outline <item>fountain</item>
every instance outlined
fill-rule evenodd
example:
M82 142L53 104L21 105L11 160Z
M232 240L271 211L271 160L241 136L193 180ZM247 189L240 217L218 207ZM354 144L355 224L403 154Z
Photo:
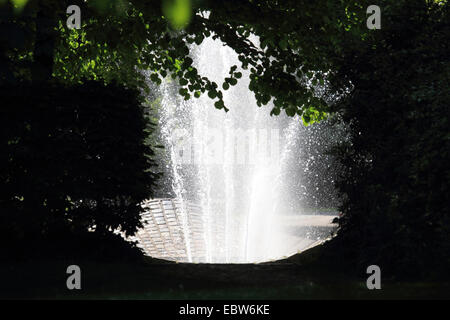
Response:
M291 170L295 170L302 128L299 117L270 116L271 105L258 109L253 93L249 89L248 71L240 70L243 75L237 85L223 92L225 105L231 110L227 112L213 108L214 101L205 96L184 101L177 93L179 87L174 81L166 80L159 89L162 96L161 106L159 111L160 137L165 145L167 174L170 178L172 199L156 199L143 206L148 227L138 233L139 242L151 241L150 233L161 232L161 225L168 225L164 234L172 235L172 241L165 238L161 242L173 241L173 253L162 245L144 249L149 255L177 261L215 263L242 263L267 261L281 258L296 253L324 239L316 237L308 237L303 233L291 233L288 229L302 224L304 220L295 206L296 200L295 185L288 180ZM233 65L240 65L236 53L218 40L208 38L192 50L194 63L199 73L220 85ZM324 226L331 226L332 217L327 216L318 223ZM177 223L177 231L169 225ZM162 219L160 224L155 218Z

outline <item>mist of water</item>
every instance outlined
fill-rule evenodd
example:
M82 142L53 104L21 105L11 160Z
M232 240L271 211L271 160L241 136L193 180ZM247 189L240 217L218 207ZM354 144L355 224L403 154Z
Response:
M168 156L168 166L171 177L171 188L175 197L183 204L180 208L187 255L186 260L192 262L227 263L260 262L279 258L293 253L292 248L299 249L298 237L289 237L286 209L293 200L298 183L285 178L298 163L299 142L302 138L301 121L297 116L292 118L282 115L270 117L271 104L258 109L253 93L248 89L249 82L247 70L240 70L244 74L237 85L224 92L225 105L231 110L227 113L214 107L214 101L205 95L197 99L183 100L177 95L178 85L167 80L160 89L163 97L159 116L162 137ZM207 39L193 51L194 63L200 74L221 85L233 65L240 65L236 53L218 40ZM200 211L202 227L190 224L188 207L191 203L196 204ZM200 229L204 250L197 253L192 242L194 231Z

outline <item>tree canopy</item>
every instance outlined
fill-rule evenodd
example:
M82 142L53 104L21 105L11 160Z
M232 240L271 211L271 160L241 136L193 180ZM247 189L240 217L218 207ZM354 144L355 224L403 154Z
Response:
M107 82L116 81L131 87L147 88L142 70L151 70L150 79L158 85L166 75L178 79L180 86L179 93L187 99L205 94L215 101L215 108L228 110L223 100L223 91L236 84L243 75L235 65L230 70L230 75L221 83L216 83L201 75L193 65L191 54L192 46L211 36L234 49L239 56L241 67L250 71L250 89L254 92L258 105L265 105L271 101L275 104L271 113L277 115L283 110L289 115L301 115L306 123L323 118L328 111L330 102L338 95L344 92L349 84L333 76L339 71L344 53L365 46L376 33L366 28L366 3L344 0L300 1L296 0L276 1L265 1L237 0L229 1L147 0L115 1L99 0L86 2L74 1L69 4L78 4L81 9L81 29L69 29L66 25L68 3L54 0L30 0L5 2L0 10L8 18L2 22L2 31L15 36L4 38L8 47L4 59L10 62L8 72L2 78L32 78L35 69L36 79L42 79L42 74L64 82L79 83L86 79L102 79ZM12 3L26 3L20 10L15 10ZM395 6L383 0L384 7ZM332 90L320 90L325 84Z
M159 85L166 76L179 82L179 94L188 99L209 95L217 109L229 110L223 100L223 91L238 83L243 75L239 68L249 70L250 88L259 106L273 103L272 114L300 115L305 125L322 119L330 112L339 112L349 127L350 142L337 148L342 172L338 187L343 200L340 229L335 242L350 250L352 259L358 266L377 261L389 267L392 272L399 274L406 268L412 272L433 268L432 260L441 259L441 272L450 265L448 206L444 203L448 193L448 138L449 12L448 1L428 0L376 1L381 10L381 29L371 30L367 27L367 9L373 1L329 0L226 0L97 0L93 1L23 0L1 0L0 5L0 84L6 97L9 93L23 105L28 102L8 88L46 88L52 86L62 92L76 93L78 86L91 87L90 81L101 82L134 99L129 108L134 111L135 131L127 132L137 139L144 139L142 115L135 89L149 90L143 70L149 72L151 81ZM200 74L193 63L192 50L207 37L218 39L238 53L240 65L231 67L228 76L219 84ZM81 9L81 29L69 29L66 24L68 5L78 5ZM23 150L14 146L20 139L3 132L5 150L19 160ZM142 140L135 143L122 145L139 159L139 170L145 170ZM124 218L120 212L102 221L105 227L117 227ZM8 186L17 168L13 166L2 173ZM7 122L25 137L30 136L26 125L15 126ZM145 195L135 187L131 197L134 204ZM143 190L153 183L144 179L141 172L135 172L137 179L141 179ZM116 99L107 90L99 89L112 104ZM104 182L111 177L111 172L102 172L98 178ZM136 223L135 211L130 217L131 232ZM60 98L54 91L41 89L43 93ZM91 145L86 141L75 146L78 150ZM71 203L63 196L55 198L65 205ZM36 185L36 198L40 205L43 200ZM78 104L64 104L71 110L78 110ZM9 112L14 115L13 100L9 99ZM3 155L2 161L7 164L10 158ZM14 193L10 198L21 205ZM39 100L38 105L46 105L46 100ZM19 176L27 178L27 173L21 172ZM59 177L49 179L53 184Z

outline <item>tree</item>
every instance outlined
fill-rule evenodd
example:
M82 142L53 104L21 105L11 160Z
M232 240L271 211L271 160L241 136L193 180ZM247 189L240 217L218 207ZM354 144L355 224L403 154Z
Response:
M422 1L409 1L404 3L400 2L384 7L383 26L363 48L345 52L340 76L349 78L354 87L352 93L337 106L349 128L351 143L344 144L338 149L339 158L343 168L338 187L344 199L341 209L344 214L340 221L340 231L334 243L340 246L337 252L348 251L355 266L360 268L372 264L379 264L384 273L401 277L430 277L445 276L450 264L450 223L448 215L448 205L443 199L447 198L449 171L448 166L450 145L448 139L448 100L450 96L447 83L450 72L448 37L450 31L448 5Z
M87 252L98 246L101 239L110 238L113 230L120 230L131 236L140 225L140 203L153 195L158 174L154 171L153 148L145 142L149 127L144 117L139 92L112 85L105 86L97 82L88 82L81 85L70 86L25 84L0 87L3 102L1 110L0 141L1 152L0 163L0 236L3 243L11 243L10 250L3 252L3 256L22 254L25 249L27 256L48 254L47 247L56 247L58 254L78 254L80 250ZM79 247L78 242L87 237L93 239L95 234L97 242L88 248ZM94 235L88 234L88 230L95 230ZM111 251L118 246L112 246Z
M7 83L29 80L38 83L45 81L73 85L83 83L88 79L148 90L142 70L151 70L150 80L158 84L169 75L180 84L179 93L187 99L205 94L215 101L215 108L227 110L222 91L237 83L242 76L237 66L232 66L228 77L221 83L215 83L202 76L194 66L190 51L191 45L200 44L207 36L219 39L238 53L241 67L250 71L250 90L254 92L259 106L273 102L272 115L278 115L283 109L289 116L300 115L306 124L324 118L328 112L340 112L351 129L352 142L340 148L343 177L338 187L345 200L337 243L353 249L352 256L359 265L375 260L383 262L396 273L409 264L417 262L412 270L425 270L426 263L443 255L443 266L448 266L448 218L444 213L448 209L441 199L445 199L448 155L448 117L446 108L448 68L448 2L435 0L380 1L382 20L381 30L369 30L366 23L369 1L329 0L310 1L302 0L233 0L227 1L149 0L73 2L81 7L82 25L80 30L69 30L65 25L67 5L53 0L30 0L19 14L9 3L2 6L2 31L14 34L13 39L2 37L4 47L0 60L2 72L0 82Z
M161 83L161 78L169 75L178 80L181 86L180 93L187 99L206 93L214 100L216 108L228 110L223 101L222 91L237 83L242 75L234 65L230 70L230 75L220 85L199 74L190 56L190 44L199 44L207 37L218 38L237 52L243 68L251 71L250 89L254 92L259 105L264 105L272 100L274 104L272 114L279 114L282 109L289 115L302 114L305 123L323 118L328 109L326 101L331 98L329 92L318 92L317 85L331 80L330 70L337 70L334 57L342 50L340 42L348 30L357 29L365 8L350 1L320 1L312 3L308 1L192 1L192 15L187 14L185 1L155 1L110 1L74 2L82 8L82 27L78 30L69 30L66 26L65 4L49 0L30 0L19 15L14 15L12 9L8 10L3 7L15 27L27 35L21 50L10 51L7 55L16 67L16 73L27 74L30 63L48 67L45 57L53 57L53 75L55 79L75 84L85 79L103 79L107 82L117 81L128 86L136 86L147 89L141 70L154 71L150 78L156 83ZM174 28L174 20L180 10L190 19L189 24L182 30ZM249 38L252 34L259 39L259 47ZM42 49L42 38L48 39L46 49ZM362 35L354 31L358 37L363 37L367 30ZM51 14L45 8L52 7ZM35 21L31 26L28 21Z

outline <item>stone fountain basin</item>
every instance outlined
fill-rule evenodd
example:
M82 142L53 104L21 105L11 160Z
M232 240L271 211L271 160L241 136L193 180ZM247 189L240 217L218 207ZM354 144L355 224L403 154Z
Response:
M134 236L125 238L130 241L135 241L145 255L155 258L179 262L188 262L186 247L186 236L183 225L187 222L189 226L189 239L191 250L192 261L196 263L206 263L206 247L204 234L204 221L199 207L192 204L188 204L181 208L181 202L175 199L152 199L142 203L143 211L141 215L143 226ZM269 260L282 259L320 244L331 237L337 226L332 223L337 214L321 215L300 215L288 215L280 216L280 222L285 231L279 241L284 244L283 253ZM189 213L187 221L182 219L182 209ZM266 259L252 262L264 262L269 261ZM239 264L241 261L230 259Z

